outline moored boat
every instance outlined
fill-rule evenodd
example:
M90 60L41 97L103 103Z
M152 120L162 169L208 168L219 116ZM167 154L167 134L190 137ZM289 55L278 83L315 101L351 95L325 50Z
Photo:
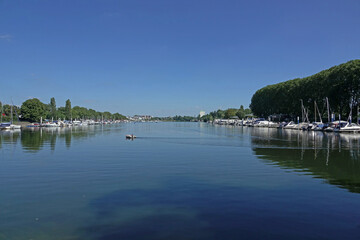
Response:
M353 133L360 132L360 126L358 124L354 123L347 123L349 124L345 124L347 125L343 127L340 127L338 131L340 132L344 132Z

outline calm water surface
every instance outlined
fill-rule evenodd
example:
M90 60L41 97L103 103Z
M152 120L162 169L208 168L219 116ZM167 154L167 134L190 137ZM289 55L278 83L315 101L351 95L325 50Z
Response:
M215 126L196 123L127 123L118 125L60 129L30 129L20 132L0 132L0 239L66 239L84 239L95 240L118 239L336 239L360 239L360 137L352 134L327 134L319 132L302 132L286 130ZM124 135L133 133L139 137L133 141L126 141Z

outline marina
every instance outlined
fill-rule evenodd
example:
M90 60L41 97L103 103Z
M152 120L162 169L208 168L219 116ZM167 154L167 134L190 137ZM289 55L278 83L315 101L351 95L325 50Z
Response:
M360 31L356 31L360 18L360 1L258 1L185 1L94 1L2 0L0 4L0 50L1 54L0 101L0 240L340 240L360 240Z
M128 123L48 128L26 128L18 130L0 132L0 190L2 194L0 206L3 210L0 216L0 239L62 239L87 239L91 240L110 239L165 239L202 239L207 240L240 238L245 239L273 238L282 239L322 239L336 240L342 238L352 240L358 239L359 233L357 217L360 213L359 177L360 141L356 134L344 134L333 132L280 130L275 128L222 126L203 123L160 122L156 123L143 122L138 124ZM130 133L140 137L134 141L127 141L124 136ZM261 234L257 229L261 225Z
M281 122L281 123L269 121L259 118L255 118L251 119L242 120L222 119L216 119L209 123L219 125L239 126L243 127L268 128L277 128L286 130L317 131L331 132L350 133L360 133L360 127L358 124L340 120L328 123L316 122L309 123L309 122L294 123L293 121L287 122Z

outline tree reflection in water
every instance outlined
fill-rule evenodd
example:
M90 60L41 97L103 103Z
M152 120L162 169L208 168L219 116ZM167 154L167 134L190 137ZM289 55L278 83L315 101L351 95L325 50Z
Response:
M253 150L258 157L265 160L269 163L274 164L282 168L291 169L312 175L316 178L320 178L324 179L329 183L350 190L348 191L360 193L360 164L359 160L360 152L360 146L359 135L355 134L343 134L289 130L268 129L254 128L252 131L252 146Z
M20 141L22 147L25 152L37 152L41 150L46 146L49 146L52 151L54 151L57 143L58 144L64 141L67 148L71 147L72 138L79 139L92 137L96 135L95 126L90 126L86 127L62 128L27 128L23 130L11 131L0 131L0 150L3 146L3 144L11 144L13 145Z

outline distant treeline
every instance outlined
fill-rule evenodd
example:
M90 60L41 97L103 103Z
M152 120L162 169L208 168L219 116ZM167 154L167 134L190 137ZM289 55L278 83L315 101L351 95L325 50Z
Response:
M247 116L252 115L252 113L250 109L244 109L243 105L241 105L239 109L234 108L230 108L225 110L219 110L211 112L201 117L200 120L205 121L205 122L212 121L215 119L228 119L234 117L238 117L239 119L243 119Z
M65 120L78 119L111 120L119 120L126 119L126 117L118 113L113 114L107 111L103 112L99 112L95 110L79 106L71 107L71 101L68 99L65 104L65 107L57 107L56 104L55 98L51 98L49 104L42 103L38 98L35 98L24 101L20 109L19 107L13 106L13 120L17 119L17 116L21 116L21 120L36 122L40 121L40 118L47 119L52 119L56 120L60 119ZM2 113L3 121L9 121L11 118L11 105L2 105L0 101L0 109L3 109Z
M265 117L274 114L287 114L293 116L301 116L301 98L305 106L309 111L310 118L314 118L314 101L316 101L322 114L326 112L326 96L329 100L332 113L339 114L346 117L350 112L350 106L353 110L353 115L356 115L356 108L359 104L360 96L360 60L353 60L320 72L314 75L304 78L291 80L272 85L267 86L256 91L252 98L250 108L255 115Z
M179 116L177 115L173 117L154 117L150 120L168 121L185 122L197 121L198 119L198 118L190 116Z

